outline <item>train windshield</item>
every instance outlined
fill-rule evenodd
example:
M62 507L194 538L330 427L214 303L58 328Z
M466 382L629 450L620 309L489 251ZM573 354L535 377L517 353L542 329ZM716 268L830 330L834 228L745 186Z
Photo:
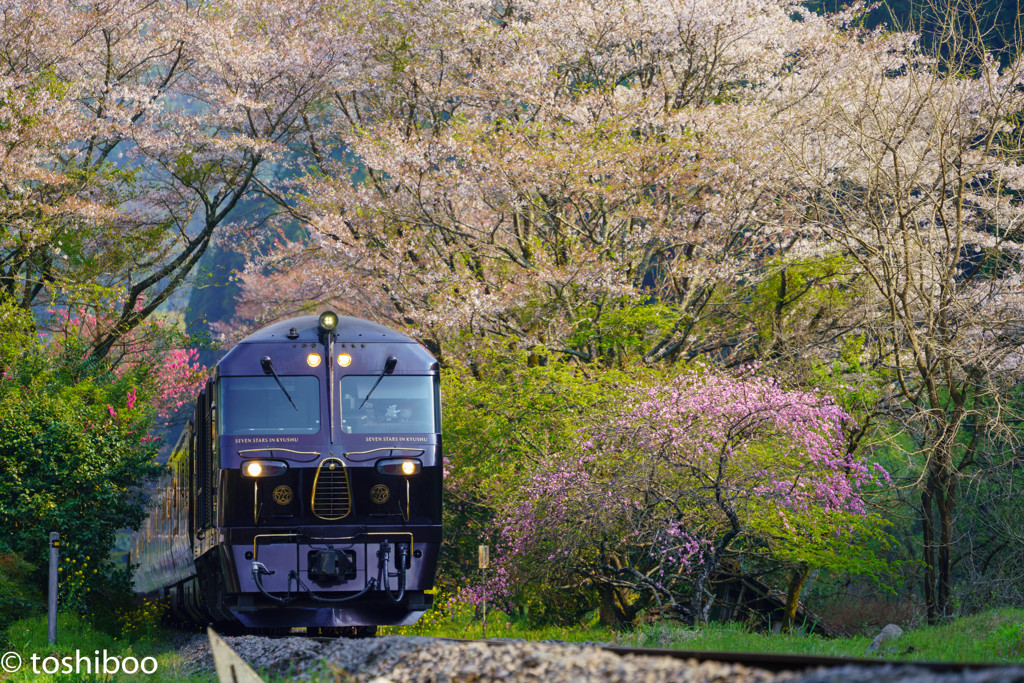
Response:
M280 380L288 395L271 375L255 377L224 377L220 378L219 413L221 433L225 435L280 434L313 434L320 431L320 395L318 378L311 376L281 376Z
M402 376L388 375L381 378L379 384L373 388L379 376L344 376L341 382L341 414L343 430L347 433L356 434L380 433L411 434L437 433L439 429L435 407L437 392L435 378L428 376Z

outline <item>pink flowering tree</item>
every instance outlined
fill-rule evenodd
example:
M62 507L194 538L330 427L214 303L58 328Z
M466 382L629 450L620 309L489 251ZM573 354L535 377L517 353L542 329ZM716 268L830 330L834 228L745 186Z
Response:
M575 451L580 432L611 407L619 406L637 386L656 386L674 374L672 369L635 363L623 368L598 369L577 364L574 360L543 355L542 348L510 352L505 344L494 344L471 356L470 363L452 362L442 369L445 441L445 548L438 580L440 590L453 593L476 574L477 545L494 541L494 519L514 501L521 500L523 484L565 453ZM554 592L540 580L516 590L520 605L530 604L532 620L570 623L592 608L592 594L584 595L576 589ZM499 570L495 584L472 592L473 600L511 593L506 588L507 568Z
M800 584L811 566L868 573L880 571L885 564L866 549L865 543L882 537L880 518L868 511L865 494L888 478L884 471L847 450L842 428L850 417L831 401L814 393L786 389L773 379L746 374L738 376L700 369L645 391L610 411L609 417L587 429L579 449L547 457L523 482L519 496L504 510L497 523L502 554L492 591L511 588L527 577L543 578L555 585L589 585L600 595L602 620L610 624L630 623L642 608L653 605L696 622L706 621L714 600L713 585L719 574L740 571L744 566L797 567Z
M198 363L199 349L186 347L187 341L174 327L161 318L153 318L119 337L102 363L118 377L130 382L131 386L124 407L133 411L138 403L139 410L148 411L151 418L167 420L180 408L194 400L206 379L206 368ZM97 309L49 309L50 317L41 324L48 332L43 336L55 353L83 357L88 356L96 343L107 336L116 324L122 302L109 302Z

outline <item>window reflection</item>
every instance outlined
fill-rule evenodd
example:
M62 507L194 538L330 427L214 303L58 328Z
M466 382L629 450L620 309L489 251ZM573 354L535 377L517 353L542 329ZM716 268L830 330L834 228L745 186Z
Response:
M406 434L411 433L435 433L433 377L428 376L399 376L389 375L383 377L377 387L370 392L378 376L346 376L341 379L341 412L343 431L353 434L380 433Z
M281 382L294 402L294 407L273 377L261 376L257 377L221 377L220 382L219 412L222 433L226 435L253 434L313 434L320 431L320 399L318 378L310 376L281 376Z

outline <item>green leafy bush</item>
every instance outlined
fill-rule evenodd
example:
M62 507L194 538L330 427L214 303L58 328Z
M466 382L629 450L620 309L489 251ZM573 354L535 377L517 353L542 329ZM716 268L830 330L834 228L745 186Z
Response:
M91 605L109 601L109 589L115 569L108 557L117 529L137 526L145 516L143 485L162 470L156 462L157 442L146 435L156 413L148 399L154 394L153 367L140 363L116 365L110 361L90 358L86 341L69 330L61 339L41 340L22 313L0 304L0 504L0 549L14 552L27 563L16 565L26 585L45 586L50 531L61 533L61 607L88 614Z
M36 588L29 580L29 576L35 568L15 553L5 552L0 554L0 623L11 623L25 614L39 609L41 601L41 596ZM6 633L0 633L0 641L5 637Z

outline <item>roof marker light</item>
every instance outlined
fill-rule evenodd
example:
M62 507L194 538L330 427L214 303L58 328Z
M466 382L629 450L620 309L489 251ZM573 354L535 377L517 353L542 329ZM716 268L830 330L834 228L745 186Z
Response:
M337 314L332 311L326 311L319 316L319 328L321 332L331 332L337 327L339 320Z

